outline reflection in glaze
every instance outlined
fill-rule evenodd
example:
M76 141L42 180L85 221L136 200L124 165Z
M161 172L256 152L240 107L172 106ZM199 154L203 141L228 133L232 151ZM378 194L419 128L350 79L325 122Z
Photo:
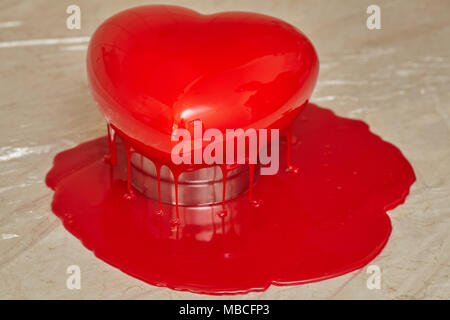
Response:
M286 171L286 166L281 166L279 175L259 177L252 190L252 198L260 201L258 206L250 205L247 193L218 205L198 207L193 215L189 207L168 205L148 198L135 191L134 200L128 201L121 196L127 191L127 173L124 156L118 156L118 166L112 166L102 158L109 152L108 138L99 138L58 154L45 182L55 191L52 209L62 220L65 227L101 259L131 275L151 284L176 289L208 294L239 293L266 289L270 284L289 285L316 281L340 275L362 267L378 255L388 240L391 230L390 220L386 212L404 201L415 178L412 168L397 148L371 133L363 122L338 117L328 110L308 104L292 128L291 164L299 169L297 175ZM286 142L280 149L282 157L286 150Z

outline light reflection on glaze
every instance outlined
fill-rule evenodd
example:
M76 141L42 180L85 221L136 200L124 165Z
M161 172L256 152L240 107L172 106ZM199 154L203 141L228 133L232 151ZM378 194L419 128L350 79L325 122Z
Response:
M157 158L167 163L170 159L171 144L170 137L173 130L181 127L188 128L192 120L201 119L206 129L215 128L224 131L228 128L279 128L283 130L290 125L310 97L316 81L319 66L317 56L312 45L304 35L292 26L278 19L260 14L238 12L203 15L191 10L173 6L143 6L124 11L110 18L101 25L92 37L87 56L87 69L92 93L107 121L128 137L128 141L134 145L137 141L141 152L153 159Z

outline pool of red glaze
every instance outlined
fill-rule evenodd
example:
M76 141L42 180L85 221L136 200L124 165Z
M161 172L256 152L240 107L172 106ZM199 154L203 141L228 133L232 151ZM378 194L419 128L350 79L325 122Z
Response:
M122 158L116 167L103 160L109 151L107 137L98 138L58 154L46 179L47 185L55 191L51 210L62 220L66 229L82 241L85 247L94 252L97 257L129 274L150 284L198 293L227 294L263 290L272 285L291 285L317 281L341 275L362 267L376 257L387 243L392 227L387 211L404 202L415 179L414 171L399 149L369 131L368 127L364 122L339 117L325 109L310 103L295 121L290 142L290 162L298 168L298 173L286 169L286 140L280 147L280 173L272 176L260 176L252 191L252 197L260 202L259 206L250 205L247 193L225 203L227 215L221 214L223 206L210 206L191 214L184 206L179 208L179 223L172 223L177 214L173 205L162 204L164 214L160 214L159 203L143 196L136 191L134 199L128 200L122 196L127 192L127 171Z

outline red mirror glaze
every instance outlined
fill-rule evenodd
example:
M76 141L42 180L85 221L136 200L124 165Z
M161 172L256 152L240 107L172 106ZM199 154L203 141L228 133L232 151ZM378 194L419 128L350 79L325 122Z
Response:
M319 65L317 55L310 41L296 28L276 18L253 13L234 12L204 15L188 9L172 6L153 5L129 9L110 18L101 25L92 37L87 56L87 69L92 93L107 121L131 139L140 141L153 157L167 157L172 147L170 136L173 130L179 127L187 127L192 120L201 119L205 127L223 130L227 128L287 128L310 97L317 78Z
M114 167L103 161L103 155L109 151L106 137L90 141L57 155L52 169L47 176L47 185L55 190L52 209L63 222L65 227L99 258L129 274L151 284L176 289L208 294L239 293L264 290L270 285L291 285L317 281L333 277L361 268L379 254L387 242L391 231L391 222L386 212L403 203L415 178L413 169L398 149L370 132L367 125L360 121L338 117L328 110L309 104L293 124L292 160L302 170L296 175L281 170L278 175L260 176L254 190L255 198L264 200L258 208L250 206L245 194L225 203L227 215L221 217L219 207L204 207L204 211L191 215L187 207L180 207L180 223L174 226L170 222L178 215L174 206L164 204L164 215L158 214L159 202L138 194L131 202L122 197L126 189L125 157L118 157L122 164ZM281 155L285 154L286 144L281 144Z
M68 229L101 259L131 275L154 285L208 294L239 293L266 289L270 285L291 285L327 279L362 267L378 255L388 240L392 225L386 212L404 201L415 178L413 169L397 148L371 133L364 122L336 117L332 112L308 103L318 72L318 60L313 47L306 37L289 24L268 16L238 12L203 15L191 10L169 6L146 6L128 10L114 16L101 25L91 40L87 60L88 75L93 95L108 122L108 137L97 139L58 154L46 180L48 186L55 190L52 209ZM130 181L130 156L135 151L170 166L171 134L178 127L190 127L190 121L201 119L206 129L269 128L290 129L280 146L281 166L278 174L259 177L256 185L250 178L248 191L220 204L199 206L195 212L188 206L173 205L161 202L160 177L157 173L159 200L151 199L138 192L134 195ZM110 127L117 131L124 144L119 157L115 157L115 134ZM109 147L109 161L103 161Z

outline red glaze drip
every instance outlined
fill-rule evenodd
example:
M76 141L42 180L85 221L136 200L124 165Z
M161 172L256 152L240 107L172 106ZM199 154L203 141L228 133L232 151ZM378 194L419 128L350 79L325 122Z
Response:
M226 216L225 200L226 198L226 184L227 180L228 170L225 164L224 164L220 166L223 178L223 183L222 202L222 211L218 214L222 217Z
M160 176L161 170L161 166L159 163L155 163L156 170L157 174L158 195L158 199L159 209L157 212L157 214L162 215L163 213L161 195L161 174Z
M255 200L253 196L254 183L255 165L256 164L248 164L249 168L249 186L248 199L250 203L253 207L257 207L259 206L261 201L259 200Z
M288 131L286 137L286 145L287 143L286 150L286 170L289 172L296 174L298 174L299 170L299 169L292 164L291 156L292 142L292 127L291 125L288 129Z
M179 208L178 191L178 187L179 177L180 173L178 171L174 171L172 170L174 177L174 187L175 191L176 209L176 220L173 221L174 226L175 224L178 225L179 223L180 216L179 213Z
M249 191L248 193L249 201L252 205L253 201L253 185L254 171L255 165L253 164L248 164L249 168Z
M125 143L126 158L127 174L127 191L124 195L125 199L130 200L134 198L135 197L131 184L131 157L134 151L133 150L131 146L127 143Z
M300 140L302 144L293 144L291 149L292 161L301 169L297 175L286 173L283 165L275 176L260 176L251 190L252 197L263 200L258 208L251 206L245 194L190 216L188 207L170 205L151 200L136 192L133 201L125 200L122 195L127 191L127 175L123 169L128 161L118 156L119 165L113 167L101 160L108 151L108 138L99 138L58 154L46 180L48 186L55 190L52 209L63 222L64 226L100 258L125 272L151 284L200 293L219 294L264 290L270 285L290 285L311 282L337 276L362 267L378 255L388 240L391 230L391 223L386 211L392 209L404 201L415 178L412 167L397 148L371 133L364 122L338 117L328 110L308 104L293 126L292 138ZM287 146L280 145L280 163L287 163ZM216 217L224 205L228 213L225 217ZM176 181L180 171L171 167ZM162 207L165 215L152 214Z

